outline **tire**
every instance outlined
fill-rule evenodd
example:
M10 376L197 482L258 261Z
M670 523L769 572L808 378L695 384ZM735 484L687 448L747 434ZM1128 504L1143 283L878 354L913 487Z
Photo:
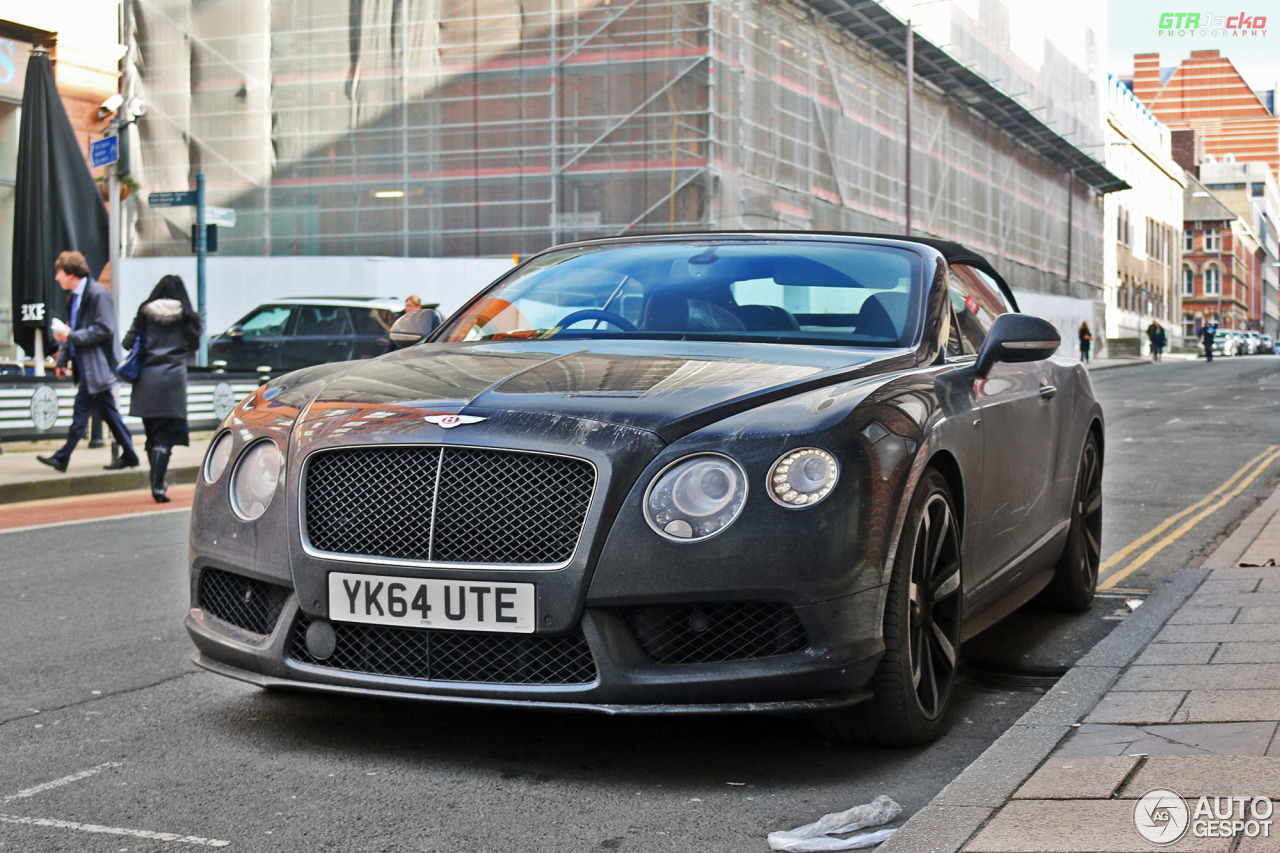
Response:
M816 720L821 733L832 739L905 746L925 744L937 738L942 732L958 668L963 605L960 536L955 506L945 479L935 469L927 469L913 495L886 596L884 619L885 651L871 683L873 698L856 706L824 714Z
M1071 522L1065 547L1056 567L1053 579L1036 601L1051 609L1069 612L1084 612L1090 608L1096 589L1099 571L1102 516L1102 457L1097 437L1090 433L1083 448L1072 499Z

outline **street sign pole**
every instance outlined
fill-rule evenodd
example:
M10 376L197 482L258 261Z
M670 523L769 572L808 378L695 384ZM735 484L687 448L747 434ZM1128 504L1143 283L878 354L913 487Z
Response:
M196 241L197 251L197 278L198 312L200 316L202 328L197 358L197 366L208 367L208 346L206 296L206 270L207 248L206 219L206 192L205 173L197 173L196 203L197 215Z
M125 330L122 325L126 310L122 302L122 279L119 261L119 253L121 222L121 209L119 167L118 161L108 165L109 225L109 264L111 279L111 289L117 313L117 328L122 341ZM110 122L110 136L116 137L118 142L120 127L118 114Z

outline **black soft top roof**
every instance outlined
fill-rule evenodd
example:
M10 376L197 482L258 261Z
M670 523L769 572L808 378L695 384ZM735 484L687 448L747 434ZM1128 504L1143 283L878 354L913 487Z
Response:
M980 270L993 278L1017 309L1017 302L1009 286L1000 273L982 255L959 243L927 237L908 236L878 233L854 232L838 232L848 234L848 236L888 239L917 243L931 247L941 253L948 262L968 265Z

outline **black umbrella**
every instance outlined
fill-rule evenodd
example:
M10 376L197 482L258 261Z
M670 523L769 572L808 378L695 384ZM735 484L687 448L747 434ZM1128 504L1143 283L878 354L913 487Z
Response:
M49 58L45 51L33 51L27 67L21 117L14 214L12 296L15 341L28 353L34 352L34 329L44 329L47 342L51 317L66 319L67 298L54 279L54 263L61 251L74 250L82 252L95 279L109 260L108 218L106 209L59 96Z

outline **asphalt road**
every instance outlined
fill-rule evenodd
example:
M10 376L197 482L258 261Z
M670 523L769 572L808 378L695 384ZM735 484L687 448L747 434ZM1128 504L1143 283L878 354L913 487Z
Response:
M232 850L764 851L766 835L888 793L911 813L920 808L1033 703L1052 678L1122 619L1131 591L1105 595L1090 614L1067 618L1022 612L965 648L969 667L946 737L926 749L870 749L823 742L804 721L767 718L638 719L452 708L268 693L194 669L181 619L187 605L185 511L0 533L0 684L0 851L101 851L198 849L223 845ZM1097 373L1094 382L1108 414L1106 557L1111 556L1215 489L1280 438L1280 358L1256 357L1201 363L1178 362ZM1263 466L1246 487L1126 577L1125 589L1142 589L1212 545L1278 478L1280 462Z

